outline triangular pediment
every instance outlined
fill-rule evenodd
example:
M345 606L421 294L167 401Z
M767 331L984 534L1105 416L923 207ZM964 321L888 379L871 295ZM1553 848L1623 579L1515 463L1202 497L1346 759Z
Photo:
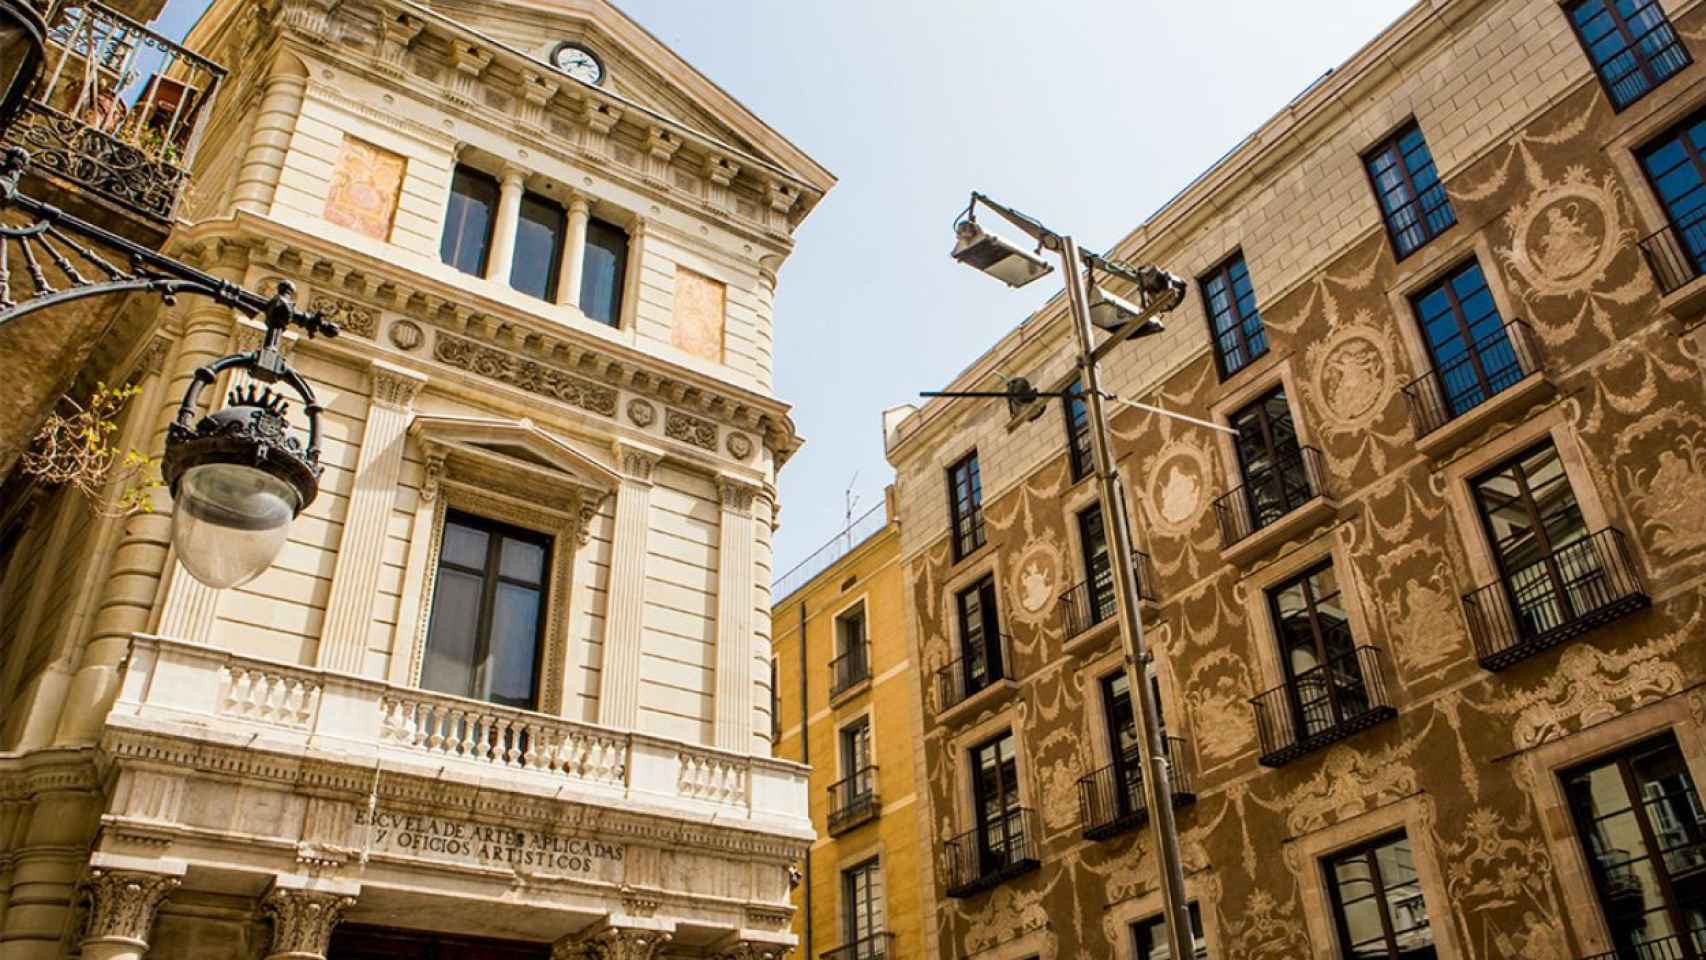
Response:
M417 416L411 424L409 433L424 446L437 448L459 459L467 459L484 470L495 469L514 476L602 493L613 490L620 478L614 471L562 439L540 428L530 420L510 420L493 418L446 416Z

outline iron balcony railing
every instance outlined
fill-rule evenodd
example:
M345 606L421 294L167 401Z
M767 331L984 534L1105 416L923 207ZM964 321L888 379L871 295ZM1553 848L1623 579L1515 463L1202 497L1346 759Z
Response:
M1246 476L1244 484L1217 498L1214 504L1220 528L1223 547L1230 547L1309 502L1324 495L1324 470L1321 452L1314 447L1302 446L1292 455L1280 460L1268 469Z
M1706 205L1688 214L1680 222L1672 222L1640 241L1639 246L1661 292L1667 296L1706 273Z
M899 957L894 950L895 934L884 932L870 935L820 954L820 960L888 960Z
M1651 605L1622 532L1611 526L1562 547L1462 597L1480 663L1488 670L1498 671L1627 614Z
M1260 764L1276 768L1397 715L1388 690L1384 655L1374 646L1361 646L1320 665L1296 674L1286 683L1251 699L1255 712L1261 749Z
M1040 864L1038 853L1039 830L1034 812L1027 808L1014 808L945 843L948 897L962 898L971 896L1038 868Z
M1078 583L1061 594L1059 602L1067 628L1067 637L1074 637L1105 621L1115 618L1118 610L1118 602L1111 568L1099 575ZM1153 589L1154 579L1149 555L1135 549L1132 554L1137 574L1137 586L1140 600L1155 602L1156 596Z
M831 678L830 697L836 696L870 677L870 653L868 640L860 640L830 662Z
M852 829L876 817L880 810L880 800L878 790L878 766L866 766L844 779L830 785L828 792L829 803L828 828L830 834L835 835Z
M993 684L1014 677L1009 638L1003 634L998 636L994 644L984 643L963 651L961 656L938 670L936 675L937 713L946 711Z
M1531 331L1525 322L1514 320L1473 344L1465 353L1433 368L1402 388L1420 437L1426 436L1520 382L1540 368Z
M1113 763L1092 772L1078 780L1082 834L1088 840L1103 840L1143 825L1150 817L1145 795L1141 759L1137 751L1132 751ZM1182 759L1185 755L1184 744L1180 738L1166 737L1166 756L1171 764L1172 801L1176 807L1186 805L1196 800L1192 779Z
M225 69L107 6L93 1L57 4L49 20L44 72L6 138L29 151L33 169L64 179L106 201L164 224L171 221L186 187L195 154L212 112L209 106L226 74Z
M1698 927L1689 934L1677 934L1628 944L1606 952L1585 956L1582 960L1706 960L1706 927Z

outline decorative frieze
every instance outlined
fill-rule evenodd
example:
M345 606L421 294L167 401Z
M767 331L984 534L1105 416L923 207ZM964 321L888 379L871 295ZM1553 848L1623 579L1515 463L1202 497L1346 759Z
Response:
M379 314L372 308L323 293L317 293L309 302L309 312L317 312L338 326L340 335L351 334L373 339L377 335Z
M717 428L714 422L696 417L674 409L668 409L666 413L665 426L665 435L669 438L694 445L713 452L717 450Z
M340 893L275 887L262 901L262 912L271 918L273 925L272 939L266 960L324 960L333 929L347 910L355 904L355 898Z
M88 902L87 926L83 942L84 946L105 941L120 941L145 948L160 904L182 884L179 877L159 874L96 868L91 870L84 884L84 894Z
M441 332L434 341L434 358L447 365L479 375L607 417L615 417L617 404L617 390L567 375L554 368L455 336Z

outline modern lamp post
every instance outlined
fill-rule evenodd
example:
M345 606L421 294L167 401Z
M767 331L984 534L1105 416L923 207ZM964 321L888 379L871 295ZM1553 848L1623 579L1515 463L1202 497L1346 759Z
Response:
M1039 254L983 229L974 218L980 203L1059 257L1079 349L1077 368L1088 415L1101 510L1110 519L1112 564L1127 682L1133 697L1145 796L1155 831L1170 957L1185 959L1194 955L1177 826L1172 801L1172 773L1163 742L1159 711L1144 669L1151 659L1144 642L1137 579L1127 518L1105 416L1104 400L1117 399L1101 390L1098 363L1110 350L1129 339L1161 332L1159 316L1181 303L1187 286L1180 278L1150 265L1135 267L1081 250L1070 236L1052 231L1039 222L976 192L955 227L957 241L951 256L1016 288L1048 274L1053 268ZM1044 397L1068 397L1065 386L1044 392L1017 378L1002 392L932 392L926 396L1005 396L1022 404ZM1135 283L1141 300L1135 305L1086 280L1086 266ZM1111 333L1099 346L1093 341L1096 328ZM1219 428L1191 418L1182 418L1201 425Z
M0 152L0 213L22 213L23 225L0 221L0 257L14 243L29 266L26 289L13 289L0 261L0 328L40 311L81 300L145 292L171 304L178 295L202 295L265 323L265 337L259 349L224 357L195 371L167 437L161 472L176 503L171 528L178 558L194 578L219 589L248 581L267 568L283 546L291 521L316 498L319 474L320 407L305 379L285 362L279 344L288 327L299 326L309 335L336 336L337 326L295 307L293 286L285 281L267 298L146 247L23 193L19 184L30 160L27 151L13 145ZM0 0L0 135L5 134L19 114L42 68L45 33L42 19L26 0ZM245 370L264 387L232 391L225 409L196 421L198 397L225 370ZM271 388L282 380L302 401L309 428L306 445L290 435L285 397Z

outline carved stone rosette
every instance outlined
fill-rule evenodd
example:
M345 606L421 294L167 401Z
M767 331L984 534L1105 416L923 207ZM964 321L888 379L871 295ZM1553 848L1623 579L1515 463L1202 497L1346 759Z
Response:
M665 931L605 926L588 933L566 937L553 946L552 960L654 960L659 950L672 941L674 935Z
M83 944L117 940L145 948L158 909L163 900L182 883L178 877L138 872L92 869L83 887L89 903L88 921Z
M262 904L263 912L272 918L273 928L271 946L267 955L268 960L324 960L332 931L346 910L355 904L355 898L346 895L329 892L276 888L267 895Z

